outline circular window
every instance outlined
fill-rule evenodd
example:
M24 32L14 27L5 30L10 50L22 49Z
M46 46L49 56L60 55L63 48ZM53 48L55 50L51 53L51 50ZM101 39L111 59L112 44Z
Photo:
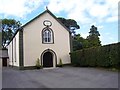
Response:
M48 20L46 20L42 23L46 26L50 26L49 27L53 24Z

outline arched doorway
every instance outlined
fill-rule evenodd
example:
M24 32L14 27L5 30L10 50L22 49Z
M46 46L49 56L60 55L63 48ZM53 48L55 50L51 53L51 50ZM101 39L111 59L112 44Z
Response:
M47 67L56 67L57 63L57 57L56 53L52 50L50 49L46 49L46 51L45 49L41 55L41 65L44 67L42 68Z
M51 52L45 52L43 55L43 67L53 67L53 56Z

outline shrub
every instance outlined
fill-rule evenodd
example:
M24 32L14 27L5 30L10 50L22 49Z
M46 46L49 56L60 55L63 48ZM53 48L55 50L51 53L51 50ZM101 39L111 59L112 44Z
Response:
M40 65L40 60L41 59L37 58L36 63L36 68L39 69L43 67Z
M120 61L118 56L120 51L120 43L115 43L117 44L113 44L102 46L96 47L85 49L80 50L72 52L70 55L71 57L71 63L75 66L84 66L97 67L95 66L102 67L108 67L119 68L120 64Z
M59 64L56 66L60 67L63 67L62 59L60 57Z

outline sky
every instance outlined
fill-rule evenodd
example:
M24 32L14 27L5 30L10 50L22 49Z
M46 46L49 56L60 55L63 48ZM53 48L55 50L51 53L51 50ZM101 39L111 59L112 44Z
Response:
M99 32L101 36L100 35L101 44L104 45L115 43L119 42L118 41L118 4L119 0L0 0L0 19L8 18L9 19L14 19L21 22L22 24L23 25L41 13L45 10L46 10L46 5L50 11L57 17L63 17L67 19L73 19L77 22L80 27L80 29L76 30L76 33L79 33L82 37L86 38L89 34L89 33L91 26L91 25L95 25L98 29Z

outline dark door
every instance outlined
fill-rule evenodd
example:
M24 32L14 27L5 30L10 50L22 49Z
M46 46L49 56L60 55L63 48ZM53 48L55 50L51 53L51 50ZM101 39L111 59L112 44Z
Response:
M44 52L43 59L43 67L53 67L53 56L51 52L46 52L45 54Z
M7 66L7 58L3 58L2 61L3 66Z

